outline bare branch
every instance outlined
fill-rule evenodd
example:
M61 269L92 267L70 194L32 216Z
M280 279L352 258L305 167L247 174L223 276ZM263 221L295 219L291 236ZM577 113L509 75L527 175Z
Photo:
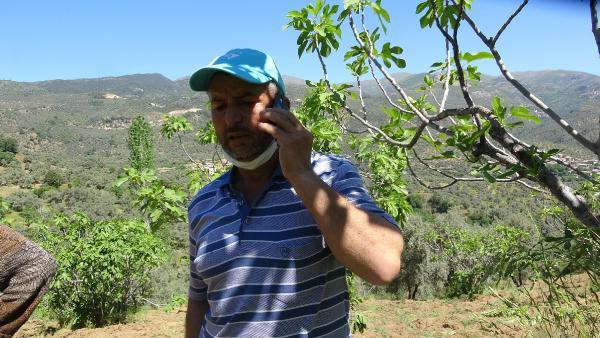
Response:
M439 107L441 106L441 102L438 100L436 95L432 87L431 89L430 87L429 91L428 91L431 96L435 102L438 106ZM441 111L441 109L438 109L438 111Z
M527 98L544 112L578 142L583 146L595 154L600 157L600 142L593 142L584 137L567 122L549 107L540 99L533 94L517 80L513 76L508 70L495 46L487 39L474 22L465 12L462 16L488 48L492 54L501 72L508 82L512 84L521 94Z
M559 200L570 209L575 217L584 224L590 227L600 227L600 220L592 211L586 200L575 192L572 188L563 183L560 177L550 171L543 163L539 163L536 158L529 153L527 148L514 141L495 117L491 111L481 106L481 115L485 117L491 125L490 132L490 136L510 152L524 165L529 168L536 167L538 169L534 176L527 176L549 189L553 196Z
M419 184L428 189L433 190L445 189L453 185L459 181L457 180L452 180L450 183L439 186L431 186L422 181L414 171L411 165L410 164L410 160L407 159L407 166L411 174Z
M578 168L554 156L553 156L549 159L572 170L576 173L581 177L587 180L592 181L593 179L592 177Z
M422 122L412 140L408 143L404 143L394 140L382 131L358 116L347 106L344 107L351 115L370 128L376 131L383 136L386 141L392 144L403 147L410 147L415 144L422 130L426 126L430 126L436 130L444 133L448 135L453 135L453 132L442 126L430 122L425 112L418 109L411 103L411 99L397 83L393 77L386 71L373 54L371 50L366 47L360 38L355 26L352 16L349 16L349 23L355 38L360 47L366 52L368 57L376 67L392 85L398 92L404 100L411 111L409 113L415 114ZM323 68L325 66L321 56L317 53L322 66ZM331 90L328 80L326 78L326 82Z
M405 148L405 154L407 161L407 166L412 176L416 179L419 184L427 188L432 190L448 188L458 182L459 180L451 176L443 174L445 176L451 178L451 182L450 183L439 186L433 187L435 186L430 186L421 180L415 172L410 164L410 160L407 152ZM423 161L419 158L414 149L413 148L413 153L418 160L425 165L429 167L427 164L423 163ZM439 171L436 169L431 169L437 171Z
M381 91L384 95L385 96L387 101L395 108L402 112L407 113L414 114L414 113L400 106L393 102L393 101L383 86L380 80L377 78L375 74L373 65L370 59L366 60L368 61L369 67L373 78L376 82Z
M363 30L363 31L366 35L366 37L368 41L370 50L373 50L375 46L374 46L373 42L370 37L369 31L366 26L365 23L364 7L361 3L360 7L361 17L361 23Z
M430 165L420 158L414 149L412 149L416 159L423 165L429 169L438 173L441 175L450 179L450 183L445 184L438 186L431 186L424 182L414 171L410 164L407 153L407 166L412 175L417 181L421 185L429 189L434 190L444 189L449 187L459 182L482 182L486 180L484 178L466 177L455 177L441 170ZM518 175L516 177L508 179L497 179L496 182L503 183L517 182L533 190L544 193L548 193L541 189L532 186L523 181Z
M514 165L518 163L517 159L512 156L511 154L507 153L503 150L494 145L492 141L486 138L484 144L478 148L481 152L481 153L486 155L492 158L506 166L510 166Z
M341 129L346 132L353 134L358 134L356 135L364 134L368 132L372 134L373 135L372 131L369 129L368 128L364 130L353 130L343 125L340 125Z
M505 130L493 114L492 110L479 106L462 109L450 109L442 112L432 119L434 121L448 116L470 114L484 116L491 125L490 136L504 148L510 152L514 158L509 156L500 150L495 148L490 142L485 142L480 145L480 152L509 165L520 163L529 168L535 167L540 168L538 172L532 176L526 172L518 172L519 179L527 177L539 183L550 191L551 194L558 199L572 211L575 217L585 224L591 227L600 227L600 220L592 211L584 198L574 192L572 188L564 184L560 178L549 170L543 163L537 163L535 157L528 151L528 147ZM438 171L441 174L449 178L456 179L452 176ZM519 183L528 186L523 181ZM418 155L415 152L415 157L419 159Z
M464 71L461 64L460 59L460 50L458 42L458 30L460 26L461 19L464 13L464 9L462 5L462 0L460 0L460 10L456 25L453 29L453 34L451 37L441 24L439 19L437 15L437 8L434 0L429 0L430 5L432 8L434 17L438 30L443 34L446 39L452 46L454 61L456 68L462 93L466 103L470 107L474 106L474 103L469 93L467 83L464 76Z
M423 159L421 159L417 152L413 149L413 153L415 157L418 161L429 169L436 172L445 177L455 180L460 181L458 180L467 181L478 181L481 179L477 178L457 178L451 175L446 173L440 169L434 167L425 162Z
M426 126L425 130L428 135L432 140L433 138L433 136L429 128L427 127Z
M363 117L366 121L367 119L367 112L363 97L362 88L359 76L356 76L357 88L358 86L359 94L359 98L361 105L361 109L363 113Z
M167 304L159 304L155 303L148 299L141 297L140 299L148 303L155 308L160 308L166 305Z
M349 24L351 28L354 35L355 39L361 48L366 51L367 55L371 61L375 64L378 69L384 76L393 86L398 92L404 100L409 108L415 114L420 118L422 122L428 123L429 122L426 116L426 113L419 110L411 103L410 98L405 92L402 87L400 87L396 81L382 66L377 59L373 54L371 49L365 46L358 33L354 24L353 18L351 14L349 17Z
M493 39L492 38L491 44L495 46L500 36L503 32L517 15L518 15L527 4L529 0L524 0L523 2L512 14L505 22L498 32L496 34Z
M451 60L450 54L449 41L445 39L446 57L446 76L443 87L444 91L443 92L443 97L441 103L439 107L439 111L444 111L449 92L449 84L451 73L450 59Z
M515 182L519 183L529 189L545 194L550 194L548 191L535 187L529 184L523 180L518 180Z
M438 11L436 4L434 0L429 0L429 4L432 10L432 11L436 25L446 40L446 41L450 41L452 43L454 39L454 37L449 34L447 30L443 27L442 27L441 23L437 14L437 9Z
M400 111L407 113L413 113L394 103L383 86L380 81L375 74L373 65L369 57L367 60L371 74L373 78L376 82L381 91L386 98L389 104ZM360 9L361 13L361 24L368 41L370 50L374 49L373 43L370 37L369 31L365 24L364 8L365 7L361 5Z
M598 17L597 13L598 5L597 0L590 0L591 17L592 23L592 30L598 49L600 55L600 28L598 25Z
M188 158L192 163L197 165L198 164L190 155L187 151L182 141L182 139L180 133L177 134L179 142L179 143L184 152Z
M411 141L407 143L398 141L389 136L389 135L357 114L343 101L344 108L352 117L356 119L364 125L370 130L374 131L378 134L382 136L385 141L391 144L401 147L412 147L416 142L420 136L422 130L426 124L424 122L421 126L419 131L418 129ZM324 76L324 79L326 83L328 88L331 92L335 93L328 79L327 68L321 55L317 51L317 55L321 65Z
M357 75L357 85L359 89L359 96L361 104L361 108L363 112L363 118L366 122L367 120L367 112L365 104L363 99L362 92L362 87L360 81L360 79ZM373 137L374 135L374 134L371 127L370 129L369 127L365 130L368 131ZM350 130L346 128L345 128L344 129L348 131Z
M476 114L480 112L479 107L475 106L473 107L461 109L447 109L430 118L430 121L439 121L451 116L470 115Z

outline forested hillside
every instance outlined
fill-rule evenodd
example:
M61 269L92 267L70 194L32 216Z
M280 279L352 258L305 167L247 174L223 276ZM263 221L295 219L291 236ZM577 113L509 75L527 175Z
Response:
M81 208L98 217L117 216L125 210L114 206L126 203L108 191L116 175L127 162L128 154L126 139L127 129L135 117L144 116L153 127L156 146L156 165L171 179L182 180L182 172L174 169L187 163L187 159L176 143L161 138L158 131L165 115L186 116L198 129L209 119L205 94L190 91L186 79L172 81L159 74L143 74L108 78L72 80L58 80L30 83L0 81L0 131L3 137L17 139L19 160L0 168L0 195L9 201L15 200L27 207L18 209L51 212L52 208L71 211ZM594 108L600 106L600 77L584 73L561 71L519 73L528 85L537 90L543 98L554 104L582 133L590 135L597 124ZM558 132L555 124L549 123L531 124L514 130L526 140L545 145L549 148L567 149L567 154L582 160L593 160L591 154L579 151L569 151L573 144L571 139ZM484 76L473 90L475 101L485 105L496 95L527 105L503 79ZM58 173L70 184L61 190L50 192L53 197L43 201L30 190L43 182L43 178L50 169ZM214 157L214 146L196 144L194 135L189 134L182 140L194 159L207 159ZM376 107L382 106L385 100L372 80L362 84L366 105ZM294 103L305 96L307 87L301 79L286 77L290 97ZM401 73L395 76L409 91L417 92L424 74L414 75ZM468 196L459 197L459 191L470 188L463 186L450 189L449 199L463 201L465 205L469 204ZM449 106L460 99L458 89L450 92ZM421 194L428 196L431 192L414 187ZM384 121L387 117L382 114L373 118ZM585 168L592 170L589 162ZM48 204L53 208L41 207Z
M197 131L210 119L205 94L190 91L186 78L173 81L159 74L138 74L119 77L73 80L57 80L29 83L0 81L0 142L6 149L0 149L0 218L36 239L39 234L30 224L48 224L58 214L70 217L79 210L89 217L51 223L62 231L78 224L90 224L96 227L113 226L114 219L143 218L144 213L131 189L115 184L130 162L129 129L136 117L141 116L150 124L155 156L154 165L164 187L185 187L190 180L188 155L198 162L217 160L215 145L198 143L198 136L189 132L167 141L159 131L168 117L185 117ZM359 283L357 291L386 297L420 299L469 295L481 292L495 259L491 252L506 252L517 237L522 245L533 243L543 235L560 235L565 230L557 223L537 224L542 212L553 205L551 197L518 185L502 183L463 182L441 190L426 189L406 173L408 203L414 212L403 222L405 234L413 243L437 243L439 251L425 244L407 251L403 274L387 288L374 288ZM523 81L568 118L579 131L590 136L597 128L597 109L600 105L600 77L583 73L563 71L519 73ZM158 234L168 249L156 256L157 268L153 270L146 300L151 304L179 304L187 292L187 231L185 221L181 220L163 225ZM600 169L592 154L577 149L571 139L557 132L557 127L530 107L542 120L541 125L528 122L513 131L526 141L546 147L564 149L573 164L590 173ZM488 106L495 95L505 98L507 103L531 106L500 78L484 76L471 90L475 102ZM297 109L309 88L302 79L285 77L293 109ZM379 108L387 104L373 80L362 83L362 93L368 107ZM425 74L398 73L394 76L410 93L418 93ZM423 166L411 168L433 185L444 185L448 179ZM371 178L370 168L362 158L354 158L359 164L368 183ZM453 87L448 100L449 108L460 101L460 91ZM563 180L574 181L578 179L569 170L557 167ZM523 285L527 270L510 277L516 285ZM469 168L462 162L448 158L443 166ZM390 117L375 109L378 113L370 119L384 123ZM434 155L419 143L415 146L425 158ZM348 158L356 155L347 143L340 146ZM191 188L186 191L185 200L189 200L195 191ZM130 181L130 187L145 184Z

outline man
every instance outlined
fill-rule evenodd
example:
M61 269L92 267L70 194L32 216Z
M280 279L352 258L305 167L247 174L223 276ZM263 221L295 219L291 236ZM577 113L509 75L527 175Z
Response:
M241 337L324 336L346 337L350 335L348 320L349 303L345 275L346 267L372 284L387 284L399 273L403 239L393 219L373 203L353 165L343 158L311 152L312 136L289 111L290 104L281 75L270 56L252 49L235 49L215 59L207 66L194 73L189 82L194 91L206 91L210 100L213 126L226 157L235 167L202 189L189 204L191 274L186 329L186 337Z
M11 337L28 319L46 291L56 268L56 264L51 255L15 231L0 224L0 338Z

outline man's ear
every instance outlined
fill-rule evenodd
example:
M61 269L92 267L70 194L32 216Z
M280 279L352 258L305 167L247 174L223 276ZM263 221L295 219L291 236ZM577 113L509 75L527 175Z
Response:
M284 102L288 109L289 110L291 110L291 103L290 99L286 96L284 96Z

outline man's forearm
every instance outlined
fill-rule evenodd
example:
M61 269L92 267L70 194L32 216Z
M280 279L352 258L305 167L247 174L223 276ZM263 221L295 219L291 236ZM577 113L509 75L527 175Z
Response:
M290 179L292 185L305 206L318 224L328 246L336 258L349 269L367 281L374 284L387 284L399 273L403 239L399 230L383 218L356 207L333 189L312 172L308 172Z
M199 334L204 317L208 310L209 306L208 301L199 301L188 299L188 303L186 316L185 323L185 338L197 338Z

